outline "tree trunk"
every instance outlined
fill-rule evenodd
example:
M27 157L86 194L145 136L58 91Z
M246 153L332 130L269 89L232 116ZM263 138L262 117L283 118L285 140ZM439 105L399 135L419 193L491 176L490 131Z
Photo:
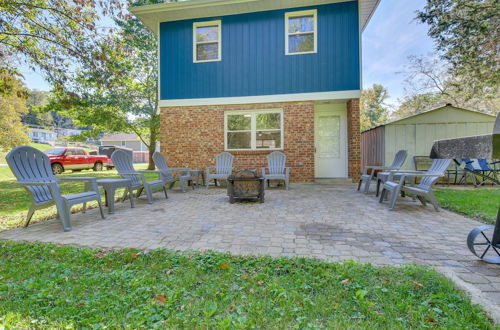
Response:
M156 150L157 138L157 129L152 128L150 133L149 152L149 161L148 170L155 170L155 165L153 161L153 154Z

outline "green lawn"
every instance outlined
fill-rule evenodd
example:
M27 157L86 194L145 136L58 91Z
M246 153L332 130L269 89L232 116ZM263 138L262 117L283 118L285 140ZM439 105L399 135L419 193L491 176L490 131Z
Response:
M31 203L31 195L27 193L25 189L15 183L16 181L9 168L4 166L0 168L0 231L17 227L23 224L25 220L26 214ZM105 177L110 178L114 177L119 178L115 170L106 170L101 172L88 171L74 172L76 173L67 172L57 177L96 177L100 178ZM82 192L84 187L84 182L62 182L60 185L63 194ZM35 212L32 222L36 222L56 217L56 210L54 206L49 208L40 210ZM136 164L136 168L140 170L146 169L147 164ZM73 212L77 212L81 209L81 205L73 207ZM98 203L89 203L89 207L95 207ZM156 177L156 174L147 174L147 177ZM117 190L117 196L121 196L122 190ZM104 197L103 190L101 190L102 199Z
M64 246L7 242L0 242L0 328L209 328L455 328L493 328L493 323L447 280L428 268L415 266L393 267L377 267L352 263L328 263L305 258L237 257L214 252L198 253L181 253L162 250L143 252L132 250L102 251Z
M435 195L442 207L461 214L489 223L495 223L500 203L500 189L489 189L463 190L441 189L436 191Z

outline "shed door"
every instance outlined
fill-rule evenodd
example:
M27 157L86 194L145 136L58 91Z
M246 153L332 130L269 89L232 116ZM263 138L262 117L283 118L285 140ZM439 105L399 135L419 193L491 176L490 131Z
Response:
M347 126L345 104L340 107L337 105L329 105L329 107L316 108L315 121L315 178L344 178L348 176L347 159Z

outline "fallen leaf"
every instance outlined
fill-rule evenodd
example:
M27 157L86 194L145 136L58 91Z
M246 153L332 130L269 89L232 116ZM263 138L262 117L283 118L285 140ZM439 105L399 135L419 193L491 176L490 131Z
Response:
M80 302L76 304L77 307L81 307L85 305L84 303Z
M219 267L222 269L228 269L229 268L229 264L225 263L226 264L223 264Z
M103 271L107 273L112 272L112 270L107 268L103 269Z
M138 257L138 253L135 253L131 255L132 260L133 259L137 259Z
M231 311L233 314L236 310L236 306L234 302L232 304Z
M52 249L50 252L50 254L54 255L56 252L56 251Z
M68 277L65 277L63 278L65 282L68 282Z
M343 284L348 284L350 281L350 279L344 279L344 280L340 282Z
M170 269L168 270L167 270L166 274L169 275L173 273L173 271L174 270Z
M263 282L261 281L259 281L258 280L257 285L262 286Z
M249 275L245 274L243 274L242 277L244 279L248 279L251 277Z
M437 322L432 318L426 318L425 321L432 323Z
M413 281L412 280L412 284L418 287L422 288L425 286L417 282Z
M256 293L254 292L256 291L252 288L250 288L249 292L252 294Z
M112 264L114 262L110 259L108 260L107 261L108 264Z
M167 299L165 295L157 295L156 298L157 303L161 305L165 305L166 301L166 299Z

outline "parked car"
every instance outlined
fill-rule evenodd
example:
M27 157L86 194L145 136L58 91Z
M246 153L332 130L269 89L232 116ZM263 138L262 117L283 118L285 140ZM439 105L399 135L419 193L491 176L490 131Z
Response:
M97 155L90 155L82 148L70 148L60 147L47 150L45 153L49 156L53 173L56 174L60 174L67 170L77 171L91 169L95 171L102 171L104 167L108 167L110 160L107 156Z
M128 148L121 147L108 145L103 145L105 146L99 146L98 150L98 154L102 156L107 156L108 160L107 166L106 164L107 169L111 169L114 168L113 161L112 163L111 156L114 151L118 149L123 150L129 152L133 155L133 150Z

